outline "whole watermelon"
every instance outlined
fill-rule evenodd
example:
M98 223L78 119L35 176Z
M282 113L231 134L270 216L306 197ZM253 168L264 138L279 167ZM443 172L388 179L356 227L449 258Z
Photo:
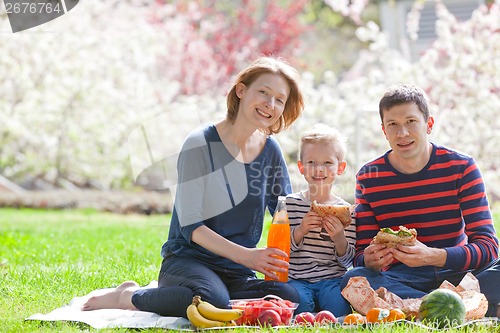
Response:
M461 297L454 291L447 289L436 289L423 297L419 310L419 319L426 325L439 328L452 327L462 324L464 322L466 311L464 303Z

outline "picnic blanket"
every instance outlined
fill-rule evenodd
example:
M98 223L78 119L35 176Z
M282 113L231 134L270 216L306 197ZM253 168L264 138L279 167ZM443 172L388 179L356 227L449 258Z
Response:
M135 328L139 329L148 328L164 328L168 329L192 331L193 328L187 319L180 317L164 317L154 313L141 311L124 310L116 309L107 309L88 311L82 311L81 307L86 300L92 296L105 293L113 288L105 288L96 290L85 296L73 298L67 305L64 305L46 314L35 314L25 319L27 320L50 321L68 321L84 323L96 329L109 328ZM149 288L157 286L157 281L152 281L149 285L142 288Z
M64 305L46 314L35 314L25 319L27 320L50 321L68 321L84 323L96 329L111 328L134 328L138 329L151 328L163 328L172 330L187 331L194 331L194 328L187 319L180 317L164 317L154 313L141 311L124 310L116 309L107 309L88 311L82 311L81 306L89 297L107 292L113 288L105 288L96 290L85 296L77 297L73 298L67 305ZM461 325L453 328L481 326L499 328L499 318L494 317L468 321ZM419 326L433 331L438 329L428 327L419 322L403 320L407 325L414 326ZM150 284L141 288L149 288L157 286L157 282L153 280ZM339 323L333 327L345 327L345 325ZM391 326L395 323L385 323L383 325ZM361 326L367 326L366 324Z

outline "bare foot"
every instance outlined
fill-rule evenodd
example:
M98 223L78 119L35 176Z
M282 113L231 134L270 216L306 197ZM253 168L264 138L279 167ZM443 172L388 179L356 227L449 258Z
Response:
M131 301L132 296L133 292L139 288L139 286L136 282L132 281L126 281L121 284L117 287L107 293L100 295L90 297L82 306L81 310L85 311L101 309L116 309L133 310L137 310Z

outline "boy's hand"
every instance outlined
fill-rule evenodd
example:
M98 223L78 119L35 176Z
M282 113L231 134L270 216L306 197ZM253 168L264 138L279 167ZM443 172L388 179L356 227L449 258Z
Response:
M332 240L332 241L337 242L338 240L345 239L344 229L343 225L340 220L336 217L332 215L326 215L323 219L323 226L329 235Z
M301 224L296 228L294 232L295 240L298 244L302 239L306 235L313 229L322 227L322 219L316 212L310 211L303 217Z
M323 226L326 231L335 245L337 255L342 256L346 253L348 244L344 231L344 227L340 219L332 215L327 215L323 217Z

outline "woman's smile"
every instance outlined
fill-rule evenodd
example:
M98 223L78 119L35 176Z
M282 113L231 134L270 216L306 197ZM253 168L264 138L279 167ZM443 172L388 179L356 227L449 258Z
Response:
M272 118L272 115L263 111L258 108L256 108L257 113L262 116L268 119Z

